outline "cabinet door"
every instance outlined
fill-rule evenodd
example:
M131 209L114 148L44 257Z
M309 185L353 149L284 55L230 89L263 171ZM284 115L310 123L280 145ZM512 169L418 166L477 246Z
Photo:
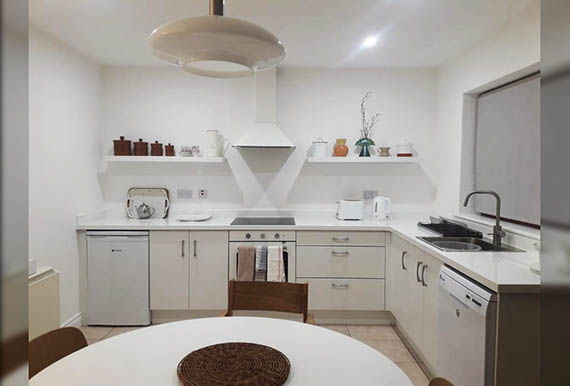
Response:
M406 247L407 253L405 260L406 269L405 272L405 277L402 281L405 286L405 291L403 295L404 299L404 316L402 323L411 338L416 344L420 342L422 333L422 287L420 279L421 269L423 262L423 253L418 249L410 245Z
M403 284L401 281L403 276L402 269L402 262L404 249L396 236L392 235L388 256L386 263L387 272L386 275L386 291L387 309L391 311L399 321L402 317L403 300L402 298Z
M189 248L188 246L189 232L185 231L150 231L150 306L152 310L177 310L188 309L189 279L188 270Z
M441 265L440 261L430 255L424 254L424 264L422 268L423 287L422 296L423 307L422 324L422 339L419 343L419 347L425 358L429 361L433 368L434 363L437 363L437 351L438 301L439 283L438 276Z
M221 310L226 309L227 305L228 279L228 231L190 231L190 278L189 301L190 309L197 310Z

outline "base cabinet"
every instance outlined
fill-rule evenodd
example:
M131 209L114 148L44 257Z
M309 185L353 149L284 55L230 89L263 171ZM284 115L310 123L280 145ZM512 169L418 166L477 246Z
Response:
M437 354L437 346L439 310L438 300L439 286L439 281L438 276L442 263L437 259L429 255L424 253L422 269L423 286L422 295L422 337L419 343L420 349L425 357L434 362Z
M379 311L384 310L384 279L306 279L298 278L296 283L309 283L309 310L316 310L355 311Z
M228 233L217 231L190 231L189 283L189 308L196 310L220 310L227 308L227 296L228 292L227 288L228 278Z
M189 251L189 231L150 231L150 306L151 310L175 310L188 309L189 303L189 263L188 259Z
M228 258L228 231L150 231L150 310L221 310L227 307Z
M438 297L438 275L441 264L438 260L396 236L392 235L389 257L387 260L388 274L386 278L388 290L388 307L425 359L433 359L437 353L436 346L438 311L437 301Z
M386 236L385 232L357 231L298 231L297 236L296 283L309 283L309 309L317 311L385 311Z

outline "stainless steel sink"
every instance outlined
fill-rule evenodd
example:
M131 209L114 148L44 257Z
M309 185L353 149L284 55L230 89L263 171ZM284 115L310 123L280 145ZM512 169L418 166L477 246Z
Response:
M454 252L500 251L511 252L525 252L524 250L508 245L504 244L500 246L495 245L491 242L481 238L459 237L418 237L418 238L435 247L443 251Z

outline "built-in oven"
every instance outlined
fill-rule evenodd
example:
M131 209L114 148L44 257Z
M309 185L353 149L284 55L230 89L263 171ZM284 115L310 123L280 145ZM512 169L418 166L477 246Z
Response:
M236 278L239 247L274 246L283 246L283 258L286 277L288 282L295 282L296 241L295 236L295 231L287 230L270 230L272 231L263 230L259 231L255 230L238 230L234 231L230 231L229 254L230 258L229 265L229 280Z

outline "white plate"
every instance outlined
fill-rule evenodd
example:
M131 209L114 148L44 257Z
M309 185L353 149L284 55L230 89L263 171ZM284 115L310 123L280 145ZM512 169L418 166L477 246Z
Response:
M204 221L208 220L214 216L210 213L192 213L188 214L181 214L177 216L177 220L183 222L187 222Z

